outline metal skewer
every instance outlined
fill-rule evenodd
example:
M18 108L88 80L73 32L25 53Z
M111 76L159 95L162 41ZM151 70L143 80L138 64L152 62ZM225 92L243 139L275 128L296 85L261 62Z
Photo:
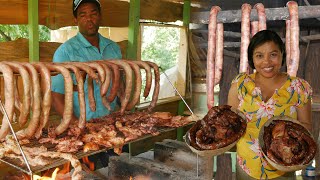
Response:
M184 103L188 109L192 114L193 115L194 115L193 111L191 109L184 99L180 93L173 84L170 80L166 73L165 72L161 67L158 68L162 71L166 78L174 89L176 93L180 96L181 99Z
M10 128L12 132L13 136L15 139L18 145L20 151L22 155L27 167L29 171L30 172L26 172L25 170L18 168L21 170L29 174L31 177L32 179L32 174L33 174L31 170L30 166L27 159L17 138L12 126L7 113L3 105L1 98L0 99L0 104L2 111L5 114L3 115L7 118L5 118L8 122Z

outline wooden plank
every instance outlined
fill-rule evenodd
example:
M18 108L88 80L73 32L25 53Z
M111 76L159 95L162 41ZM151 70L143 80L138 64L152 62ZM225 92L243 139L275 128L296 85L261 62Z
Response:
M74 18L72 12L72 4L70 0L39 0L39 24L45 25L51 29L57 29L61 27L70 26L74 26ZM102 8L101 10L103 18L102 19L101 26L116 27L128 27L129 8L129 4L128 2L113 0L100 0Z
M230 23L241 22L241 10L239 6L239 10L231 10L221 11L218 13L217 20L219 22L226 23ZM265 11L267 20L285 20L289 18L289 14L287 6L283 8L266 8ZM317 18L320 17L320 5L317 5L313 6L300 6L298 7L299 11L299 19ZM206 12L194 12L191 17L191 22L193 23L208 24L209 20L208 21L209 15L209 11L204 11ZM256 11L251 11L251 13L250 17L251 21L258 20L258 16Z
M140 19L153 20L161 22L174 22L178 20L182 20L183 14L183 4L178 4L170 2L165 2L149 0L141 0L141 10Z
M217 156L217 171L214 177L215 180L232 180L232 169L231 164L232 166L231 158L231 154L229 153L224 153L224 154Z
M0 61L14 61L25 62L29 62L29 52L28 47L29 47L28 43L28 39L18 39L14 41L4 42L0 42ZM40 42L40 61L43 62L51 62L55 51L62 43L50 42ZM127 41L126 39L125 41L116 42L119 44L122 54L124 55L126 51Z
M29 61L29 57L28 40L26 39L18 39L14 41L4 42L0 42L0 61L14 61L27 62Z
M28 39L18 39L18 40L6 42L1 42L0 45L0 61L14 61L25 62L29 62L29 43ZM52 58L55 51L60 45L62 43L46 42L40 42L40 61L52 61Z
M180 36L179 51L178 68L177 80L174 84L179 92L182 96L185 96L186 87L186 83L188 82L186 75L187 75L187 68L188 48L188 30L185 28L187 27L184 27L180 28Z
M62 43L52 42L40 42L40 61L43 62L52 62L53 57L54 53L56 50Z
M0 0L0 5L1 3L0 10L0 24L28 24L28 0L9 0L11 1L5 0Z

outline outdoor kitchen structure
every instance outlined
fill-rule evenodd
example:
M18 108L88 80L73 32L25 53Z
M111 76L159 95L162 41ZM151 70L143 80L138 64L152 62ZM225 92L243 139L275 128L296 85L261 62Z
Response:
M122 57L121 62L102 60L80 65L76 62L52 64L52 60L55 50L74 33L74 29L63 29L69 26L74 26L70 0L0 0L0 25L27 25L29 29L29 38L10 39L10 33L0 30L0 36L7 37L7 42L0 42L0 115L2 125L0 131L0 179L40 179L46 177L54 179L88 179L133 180L137 179L158 180L167 179L178 180L182 179L199 180L235 180L235 153L233 148L214 156L201 156L193 151L185 141L187 131L208 113L207 100L213 106L226 105L231 82L238 73L242 65L241 56L241 31L242 13L241 8L243 4L254 6L258 3L264 5L266 29L274 30L286 41L286 21L291 18L285 0L266 1L212 0L100 0L103 17L101 27L108 27L109 38L117 42L121 48ZM106 79L112 81L110 88L124 77L126 86L113 89L114 95L122 98L119 110L98 118L74 123L67 121L68 113L61 117L51 108L50 97L50 83L42 80L61 74L65 77L70 99L73 91L71 72L81 81L80 74L86 72L94 81L104 83ZM298 6L299 31L298 36L299 60L295 76L305 79L313 87L312 102L312 135L317 144L318 151L315 157L315 175L320 175L320 129L320 83L318 72L320 68L320 0L300 0L295 2ZM156 60L141 59L143 26L178 27L180 32L179 49L175 82L171 82ZM216 23L223 27L221 36L222 44L216 45L216 52L220 51L223 62L216 63L218 78L214 79L208 77L208 69L215 69L206 62L213 44L209 45L210 9L217 5L220 9L216 16ZM60 42L39 42L39 25L48 27ZM168 87L160 84L162 75L174 91L174 96L167 98L158 98L159 91ZM112 149L114 154L103 162L92 163L88 157ZM252 10L248 17L250 22L257 22L260 17L256 10ZM19 119L22 107L26 108L25 122L20 124ZM103 74L97 66L110 70L109 75ZM151 101L141 102L143 92ZM145 86L150 86L149 93L145 92ZM38 122L31 120L38 115ZM285 66L282 71L288 71Z

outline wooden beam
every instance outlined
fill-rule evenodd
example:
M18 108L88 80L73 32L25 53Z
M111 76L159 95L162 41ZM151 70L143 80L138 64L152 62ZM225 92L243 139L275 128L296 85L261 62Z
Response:
M240 47L240 44L242 43L238 42L224 42L224 48L233 48ZM196 47L203 48L207 48L208 46L208 42L202 42L198 43L194 43L196 44Z
M70 0L37 0L39 8L38 16L40 25L44 25L52 29L58 29L62 27L71 26L75 25L72 13L71 2ZM147 0L141 0L140 6L142 10L140 13L140 19L153 20L161 22L174 22L178 20L182 20L183 15L183 4L163 1L162 2ZM129 5L128 1L118 0L100 0L102 8L101 10L103 17L101 24L101 26L114 27L128 27L129 23ZM28 24L28 0L0 0L0 24Z
M315 40L319 40L320 38L320 34L315 34L317 35L312 35L300 37L304 42Z
M241 33L237 32L228 31L224 31L224 37L239 38L241 38ZM208 30L201 29L197 30L199 29L195 29L191 31L193 32L191 33L199 33L208 34Z
M217 17L217 21L219 22L226 23L230 23L241 22L241 10L227 10L225 11L220 11ZM266 15L267 20L285 20L289 18L289 14L287 6L283 8L267 8L265 9ZM317 5L313 6L300 6L298 7L299 11L299 19L317 18L320 17L320 5ZM208 21L209 15L209 11L204 11L206 12L195 12L192 14L191 21L193 23L208 24L209 20ZM256 11L251 11L251 21L256 20L258 20L258 16Z
M301 36L300 37L300 41L302 42L306 42L316 40L320 40L320 34L315 35ZM224 42L224 48L235 48L240 47L241 43L239 42ZM208 46L208 42L204 41L199 42L195 43L196 45L196 47L203 48L207 48ZM282 39L285 43L285 38L283 38ZM228 37L227 35L226 37Z
M190 5L192 6L190 7L206 8L211 7L214 3L214 1L212 0L192 0ZM184 2L184 0L161 0L164 1L175 3L178 3L183 4Z
M161 22L174 22L178 20L182 20L183 14L183 6L184 5L170 2L162 2L147 0L141 0L141 19L149 20L153 20Z
M38 0L28 0L28 17L29 35L29 61L32 62L39 62L39 27L38 4Z

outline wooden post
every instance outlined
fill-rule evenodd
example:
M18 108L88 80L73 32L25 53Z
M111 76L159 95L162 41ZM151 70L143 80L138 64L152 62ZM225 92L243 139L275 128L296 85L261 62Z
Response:
M188 45L187 41L189 29L190 17L191 1L189 0L184 0L183 13L183 26L185 27L180 29L180 50L179 59L180 59L179 64L183 66L179 67L181 66L178 67L178 71L180 72L181 76L178 76L177 87L178 91L184 96L185 95L186 83L187 82L186 77L186 70L188 54ZM178 113L178 115L183 115L184 113L185 107L184 103L181 99L179 102ZM180 141L184 140L183 139L183 128L178 128L177 131L177 139Z
M176 114L181 115L183 115L184 114L185 106L183 101L181 99L178 104L178 113ZM177 140L179 141L183 141L183 137L184 133L183 127L179 127L178 129L177 127Z
M38 0L28 0L28 17L29 35L29 62L39 62L39 27L38 29L39 24L38 13Z
M129 18L129 24L128 41L128 45L126 57L127 59L131 59L136 60L137 58L137 51L138 39L139 29L140 11L140 0L132 0L130 1Z
M189 0L184 0L183 13L183 25L187 27L188 30L190 22L190 17L191 1Z

